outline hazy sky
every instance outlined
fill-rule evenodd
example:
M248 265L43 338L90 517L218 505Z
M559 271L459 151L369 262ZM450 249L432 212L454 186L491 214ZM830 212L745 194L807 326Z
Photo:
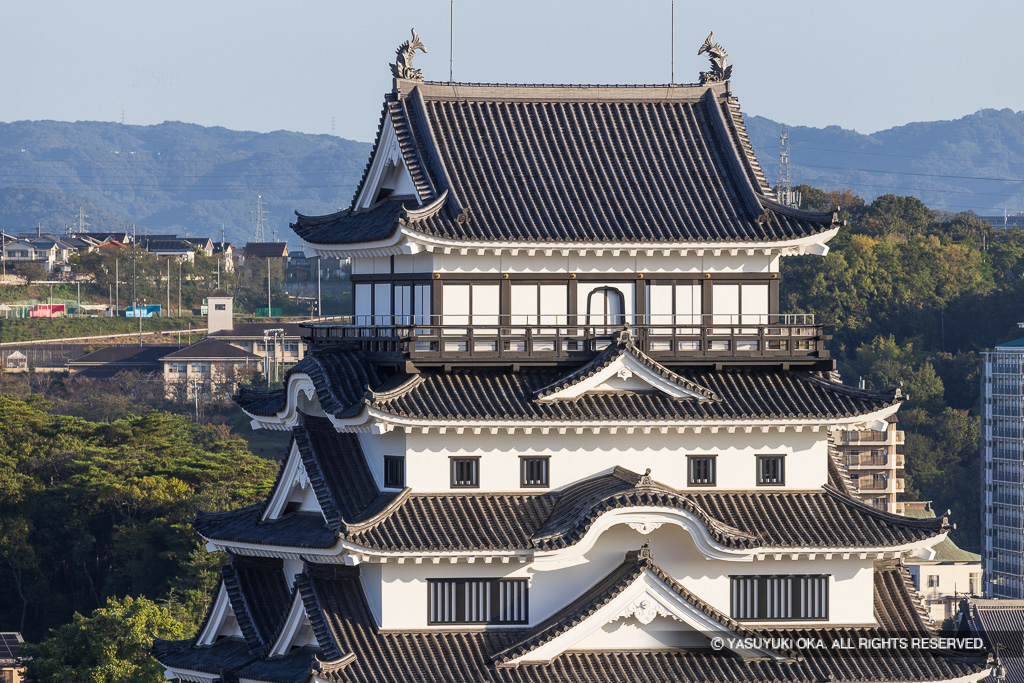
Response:
M133 125L173 120L259 131L283 129L313 133L331 133L354 139L371 141L375 132L383 93L392 86L388 65L397 46L415 26L430 52L415 59L428 80L449 79L449 0L330 1L182 0L155 2L140 0L5 0L0 11L0 121L34 119L121 121ZM984 107L1024 109L1024 52L1020 40L1024 4L1018 0L855 0L778 0L774 2L676 0L675 81L694 82L708 60L695 54L710 29L729 53L735 91L747 114L759 114L793 125L839 125L866 133L913 121L957 118ZM503 2L455 0L454 78L464 82L665 83L670 77L670 0L515 0Z

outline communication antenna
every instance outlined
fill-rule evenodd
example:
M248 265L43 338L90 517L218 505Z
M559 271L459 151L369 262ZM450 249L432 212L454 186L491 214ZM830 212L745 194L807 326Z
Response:
M335 118L333 115L331 118L331 136L335 135Z
M790 148L789 127L783 124L780 130L779 166L777 181L775 189L779 202L789 207L798 207L802 199L801 193L793 190L791 186L790 163Z
M453 83L453 28L454 6L454 0L450 0L450 68L449 83Z
M670 40L670 84L674 86L674 10L675 0L671 0L671 7L670 30L671 37Z

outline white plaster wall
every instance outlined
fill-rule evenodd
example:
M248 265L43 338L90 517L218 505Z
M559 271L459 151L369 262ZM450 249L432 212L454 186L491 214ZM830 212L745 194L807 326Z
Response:
M571 432L564 434L470 434L439 433L377 436L361 435L366 453L407 454L406 467L407 485L418 491L450 491L449 460L451 456L480 456L480 491L512 491L520 489L519 457L525 455L550 455L550 488L559 488L620 465L639 473L651 467L653 478L675 488L687 489L686 455L717 455L717 489L808 490L817 489L827 483L827 436L825 432L760 432L727 434L723 429L719 434L675 434L607 433L578 435ZM756 482L756 458L757 454L785 454L785 487L757 487ZM371 460L371 467L378 477L383 469L382 460ZM375 444L376 439L387 443L387 447Z
M384 455L393 455L397 456L406 455L406 435L400 431L393 431L382 435L361 433L357 435L369 468L374 477L376 483L379 488L383 488L383 474L384 470L383 459ZM408 469L410 459L406 457L406 484L409 485L410 477Z
M383 565L364 564L360 568L360 582L370 610L379 627L382 623L382 590L384 586L384 580L382 570Z
M667 524L647 535L641 535L622 523L609 529L584 556L573 561L555 558L523 564L478 561L474 564L433 562L379 565L382 579L382 629L409 629L432 628L427 624L428 601L427 578L530 578L529 611L531 625L539 623L589 589L622 562L626 553L649 541L657 564L685 587L722 612L730 614L730 575L828 574L832 576L829 587L829 621L806 622L812 624L873 624L873 566L871 560L850 559L780 560L769 559L752 562L710 560L697 548L688 532L680 527ZM798 622L764 622L775 625L791 625ZM564 558L571 553L558 553Z

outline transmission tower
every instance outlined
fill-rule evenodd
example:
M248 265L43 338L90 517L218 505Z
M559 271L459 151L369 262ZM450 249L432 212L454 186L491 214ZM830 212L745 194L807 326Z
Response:
M801 193L792 189L791 185L790 164L790 149L789 130L787 126L783 124L780 131L779 168L776 186L776 193L779 202L787 206L798 207L801 201Z
M84 213L84 206L80 206L79 211L74 223L69 227L66 226L65 232L69 234L77 234L86 232L86 228L91 225L85 220L90 217L89 215Z
M264 208L261 194L258 194L255 206L254 216L255 226L255 231L254 242L266 242L265 226L267 214Z

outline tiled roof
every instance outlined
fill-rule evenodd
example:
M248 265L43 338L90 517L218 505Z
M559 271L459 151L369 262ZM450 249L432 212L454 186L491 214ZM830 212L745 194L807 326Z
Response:
M424 205L447 190L452 194L440 213L408 222L413 229L443 238L472 241L553 242L635 242L770 241L792 239L819 233L835 226L833 216L790 209L773 201L748 139L735 99L707 87L583 87L473 86L424 83L408 93L389 94L384 105L395 126L403 156ZM385 239L398 229L398 199L362 212L345 211L322 217L299 216L293 227L303 240L324 244L359 243ZM455 220L467 208L469 220Z
M398 493L380 492L366 461L357 435L348 433L338 433L328 419L304 416L304 428L294 430L295 438L308 476L330 526L340 531L382 510Z
M96 365L116 365L122 368L131 367L144 367L145 369L160 370L160 360L169 353L178 350L174 345L127 345L125 346L109 346L79 357L68 364L72 368Z
M969 618L968 623L971 633L983 636L990 645L1000 644L999 659L1006 671L1005 683L1019 683L1024 681L1024 627L1024 600L988 599L972 599L966 600Z
M0 665L12 665L18 662L23 642L22 634L18 632L0 632Z
M520 551L561 549L578 543L600 516L617 509L649 506L682 510L699 518L719 545L738 549L892 547L926 540L950 529L948 519L915 520L879 511L828 486L816 491L679 491L619 467L611 473L585 479L560 491L528 494L494 493L410 493L377 495L356 521L332 529L318 514L293 513L275 521L257 522L263 508L259 505L223 513L199 513L194 526L207 539L268 545L325 548L333 546L340 535L352 543L383 551ZM371 485L338 479L331 497L369 500Z
M255 504L238 510L223 512L198 512L194 523L197 530L207 538L275 545L296 545L309 548L325 548L334 545L340 534L359 527L359 523L382 512L400 494L380 491L369 468L356 435L338 433L328 419L303 415L302 425L293 428L293 438L323 514L306 512L293 512L275 520L259 521L265 509L265 503ZM269 498L283 485L283 462Z
M281 615L289 604L289 589L285 582L281 559L234 556L232 562L222 567L222 580L228 594L235 617L251 651L262 654L272 643Z
M803 419L848 417L870 413L901 402L899 390L868 391L846 386L814 373L776 368L662 370L671 374L675 383L708 396L708 400L677 399L660 392L609 391L586 394L572 401L543 401L538 399L559 387L579 381L579 374L592 372L591 366L569 373L559 368L457 368L447 372L433 368L414 375L399 373L387 379L357 351L335 351L310 355L288 372L308 374L314 382L323 409L336 417L352 417L362 409L364 394L369 391L373 409L400 417L433 420L474 420L644 421L746 419ZM251 415L272 416L286 408L284 390L266 391L243 390L235 400Z
M163 356L161 360L166 361L177 361L194 359L215 360L237 360L262 361L261 357L225 342L207 338L183 348L174 351Z
M543 629L380 631L365 599L357 567L307 565L307 572L296 582L322 647L318 655L304 648L286 656L230 665L245 643L230 638L209 648L189 648L190 641L159 642L153 652L164 665L208 671L213 660L221 663L233 675L259 680L304 683L312 673L335 683L383 683L394 681L493 683L605 683L609 681L643 681L653 683L735 683L761 681L808 683L823 681L929 681L952 680L983 672L987 667L985 655L919 649L852 651L830 648L801 650L801 656L781 659L739 657L730 652L701 648L650 650L579 650L566 652L547 663L496 666L495 659L547 632ZM894 563L880 562L875 565L874 606L877 627L832 627L792 629L735 628L765 637L818 638L829 644L835 638L884 638L893 636L933 636L917 610L917 603L905 573ZM625 563L605 580L585 591L573 604L575 619L584 618L601 599L601 590L614 590L641 562Z
M537 400L537 394L564 381L564 370L541 368L490 368L482 369L425 370L414 378L397 376L378 390L390 393L373 401L372 408L401 417L449 420L545 420L600 421L829 418L863 415L900 402L897 391L864 391L831 382L812 373L772 368L714 370L706 369L679 369L674 372L683 382L700 387L718 400L675 399L660 392L594 392L570 401L545 402Z
M243 252L246 258L275 258L287 256L287 243L265 242L250 242L245 245Z
M322 354L309 354L286 373L283 384L287 386L291 375L306 374L314 384L321 407L328 413L340 418L353 416L361 410L366 390L381 384L387 375L380 369L366 360L359 351ZM270 416L285 409L285 395L283 390L252 390L242 389L236 398L237 403L252 415Z

